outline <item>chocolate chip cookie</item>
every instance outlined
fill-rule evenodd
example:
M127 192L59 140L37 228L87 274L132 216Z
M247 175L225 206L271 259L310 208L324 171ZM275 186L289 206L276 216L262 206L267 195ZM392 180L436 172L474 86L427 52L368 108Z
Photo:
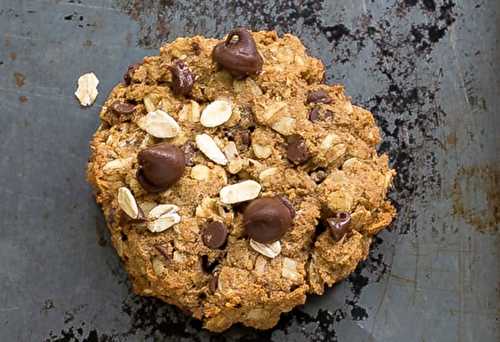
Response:
M371 112L352 104L341 85L324 84L324 66L319 60L309 56L299 39L289 34L280 37L274 32L251 32L238 27L221 40L200 37L180 38L162 47L159 56L147 57L127 69L122 82L112 90L100 114L101 123L91 142L91 157L88 167L88 178L95 190L96 200L102 207L114 245L128 272L135 292L141 295L154 296L179 307L202 321L208 330L222 331L239 322L247 326L263 329L274 327L282 313L304 303L308 293L322 294L325 288L347 277L367 255L373 236L392 221L396 211L385 197L395 172L388 167L388 157L375 152L381 137Z

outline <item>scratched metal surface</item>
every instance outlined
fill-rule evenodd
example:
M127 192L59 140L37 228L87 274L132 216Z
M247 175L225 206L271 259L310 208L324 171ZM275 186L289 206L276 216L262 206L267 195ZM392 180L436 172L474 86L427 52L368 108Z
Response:
M147 1L107 0L71 1L63 0L0 0L0 341L238 341L499 341L499 179L500 79L498 43L499 2L494 0L415 0L259 1L255 0L221 1L151 0ZM385 140L379 150L389 153L399 175L391 195L400 213L390 230L380 234L368 259L352 276L322 296L310 298L306 305L285 315L275 329L261 333L239 327L217 336L200 329L200 322L184 317L178 310L154 300L138 298L130 293L128 281L109 242L102 218L84 179L89 140L98 123L97 114L106 94L119 79L127 65L149 54L155 54L160 43L183 35L201 34L220 37L235 25L292 32L302 38L311 53L326 62L329 82L342 82L355 101L373 110L382 128ZM97 102L92 108L80 109L73 96L78 75L93 70L101 80Z

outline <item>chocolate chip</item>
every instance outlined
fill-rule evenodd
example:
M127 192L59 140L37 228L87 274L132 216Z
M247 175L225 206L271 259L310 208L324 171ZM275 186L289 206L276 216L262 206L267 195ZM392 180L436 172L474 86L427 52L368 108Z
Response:
M190 141L182 145L181 149L184 153L185 159L185 165L188 166L194 166L195 164L193 160L194 157L196 153L196 147L194 143Z
M139 152L138 157L139 168L137 174L137 179L144 189L149 192L160 192L165 190L177 182L182 176L185 166L185 160L184 153L176 146L166 143L154 145Z
M270 243L280 239L285 234L292 224L293 218L289 209L283 202L282 200L276 197L266 197L253 200L244 211L243 218L243 224L247 235L255 241L263 243Z
M295 134L288 137L287 142L287 157L289 161L295 164L301 164L307 161L310 157L308 149L304 139L298 134Z
M214 221L206 224L203 229L202 234L202 239L204 244L208 247L212 249L217 249L221 247L225 244L227 237L228 231L225 225L220 222Z
M245 130L243 131L239 131L237 135L235 140L238 145L248 148L251 144L251 137L250 132L249 132Z
M279 198L283 203L289 209L292 220L295 217L296 213L294 208L292 204L287 197L284 196L280 196Z
M218 285L218 281L219 275L218 273L214 275L213 275L209 282L209 290L211 293L215 293L217 291Z
M326 91L322 89L318 89L320 90L311 91L308 93L306 101L307 104L312 103L319 103L328 104L332 102L332 100Z
M349 232L351 231L350 223L351 217L350 213L344 212L339 212L326 220L328 224L330 233L336 242L338 241Z
M251 145L251 136L249 131L240 127L236 127L228 130L225 134L228 139L234 141L237 145L237 146L241 148L246 149Z
M320 113L319 108L315 107L309 111L309 115L308 117L310 121L314 122L320 119L319 118Z
M111 108L112 110L118 114L126 114L124 115L132 114L135 110L135 105L125 102L120 101L116 101L112 103Z
M257 50L256 44L250 32L243 28L238 28L231 31L224 42L217 44L213 51L213 59L220 64L232 74L235 78L243 78L249 75L258 75L262 70L263 60ZM236 42L232 39L236 37Z
M170 68L169 68L172 74L172 90L174 94L179 95L188 95L191 91L193 87L195 81L195 77L189 68L184 62L180 60L176 60Z
M200 45L196 42L192 42L191 45L191 47L195 55L198 56L200 55L202 50L201 49Z
M128 67L127 71L124 75L123 78L126 85L130 85L130 84L132 80L133 73L139 68L142 63L134 63Z

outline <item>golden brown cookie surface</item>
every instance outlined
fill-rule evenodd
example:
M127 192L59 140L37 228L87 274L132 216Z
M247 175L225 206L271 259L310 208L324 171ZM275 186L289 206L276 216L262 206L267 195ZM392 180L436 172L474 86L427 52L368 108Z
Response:
M110 94L100 114L102 122L91 143L92 155L88 168L88 177L95 189L97 201L103 208L114 246L122 259L138 294L157 297L190 312L210 330L221 331L238 322L260 329L270 328L276 324L281 314L304 302L308 293L323 294L324 288L346 277L367 255L372 236L389 224L396 212L385 196L395 171L389 169L387 155L378 156L379 131L371 113L350 103L341 86L323 84L324 67L320 61L308 56L301 42L292 35L277 36L274 32L252 32L262 65L248 37L239 31L241 41L208 39L203 37L181 38L162 47L160 55L149 57L128 69L124 84L117 85ZM218 43L226 54L213 60L213 50Z

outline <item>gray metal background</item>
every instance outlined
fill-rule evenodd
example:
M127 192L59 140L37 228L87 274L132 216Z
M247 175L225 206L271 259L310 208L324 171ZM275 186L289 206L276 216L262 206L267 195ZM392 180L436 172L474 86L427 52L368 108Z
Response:
M499 205L500 171L499 157L500 102L498 37L499 1L491 0L270 1L104 0L0 0L0 341L138 341L147 340L198 341L268 340L279 341L499 341ZM155 300L138 298L130 293L128 281L110 244L103 222L84 177L90 137L98 124L98 112L110 88L118 82L127 65L149 54L156 54L160 43L181 36L197 34L219 37L236 25L295 33L313 53L327 64L329 82L342 82L354 101L373 110L386 139L379 149L388 153L399 174L391 196L400 212L390 231L382 232L367 261L348 279L320 297L311 297L306 305L285 315L276 328L265 333L238 327L218 336L201 330L199 322L185 317L177 310ZM78 75L93 70L101 81L96 105L82 110L73 96Z

